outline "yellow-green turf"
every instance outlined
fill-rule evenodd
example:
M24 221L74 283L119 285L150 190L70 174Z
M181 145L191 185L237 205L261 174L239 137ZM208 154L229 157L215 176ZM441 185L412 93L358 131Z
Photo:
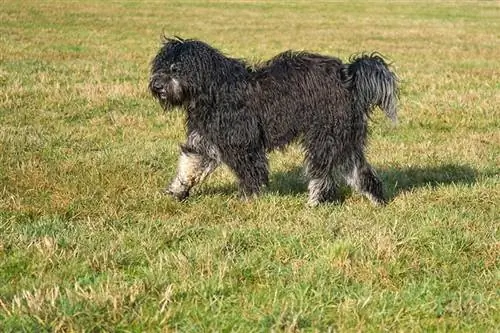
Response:
M0 5L0 332L75 331L99 332L202 331L268 332L448 331L495 332L500 326L500 248L499 237L500 209L500 7L497 1L347 1L343 2L143 1L29 1L3 0ZM246 203L238 200L235 177L224 167L217 171L182 204L159 193L175 173L179 146L185 137L183 111L164 113L148 93L149 62L158 50L162 34L203 39L229 55L257 62L287 49L308 50L347 59L352 53L377 50L389 58L401 79L400 123L395 127L377 111L372 122L368 157L383 179L391 203L383 208L374 207L363 197L344 188L345 202L308 209L306 187L302 174L302 153L298 144L270 155L271 183L260 198Z

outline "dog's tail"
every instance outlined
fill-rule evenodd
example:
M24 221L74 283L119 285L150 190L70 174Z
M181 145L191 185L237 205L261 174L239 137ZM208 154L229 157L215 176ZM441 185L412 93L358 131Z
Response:
M363 112L369 116L374 107L378 106L393 122L397 122L398 79L394 73L389 69L388 65L381 55L376 52L371 54L363 54L351 56L347 69L347 78L349 85L353 93L355 111Z

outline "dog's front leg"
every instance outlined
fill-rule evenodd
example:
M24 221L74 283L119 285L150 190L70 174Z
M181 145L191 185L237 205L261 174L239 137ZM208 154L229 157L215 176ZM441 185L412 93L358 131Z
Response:
M352 169L345 177L348 184L353 187L368 198L376 205L383 205L387 204L387 200L384 195L382 181L377 175L375 171L368 162L363 159L361 161L354 165Z
M337 194L336 185L332 179L328 176L321 178L314 178L309 180L308 186L309 196L308 201L308 205L311 207L317 206L320 203L333 201L337 198Z
M268 174L268 163L266 155L264 151L241 151L232 155L228 155L224 161L234 172L239 180L240 194L243 200L247 200L258 195L262 186L267 185L269 181Z
M190 152L185 149L183 149L179 158L177 174L165 191L167 193L182 201L188 197L190 189L197 184L201 183L218 165L217 161L201 154Z
M196 131L191 131L188 136L186 144L181 146L181 153L179 158L177 174L165 191L179 200L184 200L189 196L189 192L192 187L200 183L210 174L216 169L219 164L219 157L218 150Z

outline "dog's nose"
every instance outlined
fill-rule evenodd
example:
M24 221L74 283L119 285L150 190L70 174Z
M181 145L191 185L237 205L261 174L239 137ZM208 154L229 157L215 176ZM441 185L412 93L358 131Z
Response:
M155 91L161 91L163 89L163 85L159 80L155 80L152 82L152 86Z

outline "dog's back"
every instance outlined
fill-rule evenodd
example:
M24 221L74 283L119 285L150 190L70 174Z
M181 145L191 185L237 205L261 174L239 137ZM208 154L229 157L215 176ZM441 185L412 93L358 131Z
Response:
M343 67L343 63L340 59L313 53L288 50L257 66L253 71L253 79L257 81L275 80L282 84L294 77L301 78L307 73L311 73L316 72L316 74L322 73L336 75L339 69Z
M322 126L333 123L335 118L343 118L347 117L348 92L344 79L345 67L340 59L312 53L304 52L287 51L279 54L270 60L256 67L251 74L250 83L254 88L251 95L253 102L251 103L265 124L265 135L268 149L284 146L313 126Z

